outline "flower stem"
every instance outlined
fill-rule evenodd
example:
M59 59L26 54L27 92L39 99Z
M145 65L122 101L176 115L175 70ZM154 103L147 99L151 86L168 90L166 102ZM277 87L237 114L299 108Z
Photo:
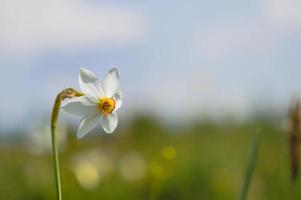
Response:
M256 164L258 154L259 144L259 132L255 132L254 134L252 143L249 155L247 166L245 173L244 179L242 184L238 200L246 200L248 191L251 181Z
M57 123L60 109L62 101L67 98L71 98L76 97L84 95L83 94L71 88L68 88L59 93L56 98L55 101L52 112L51 121L51 129L52 149L54 166L54 170L56 186L57 196L57 200L62 200L61 180L60 175L59 163L59 159L57 141Z

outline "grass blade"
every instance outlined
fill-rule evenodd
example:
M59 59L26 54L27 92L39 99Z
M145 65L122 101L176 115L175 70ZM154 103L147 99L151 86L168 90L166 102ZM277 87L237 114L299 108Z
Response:
M253 138L250 151L247 165L243 182L241 186L241 187L238 200L246 200L249 187L251 183L252 177L256 164L258 154L259 144L259 133L257 132L255 132Z

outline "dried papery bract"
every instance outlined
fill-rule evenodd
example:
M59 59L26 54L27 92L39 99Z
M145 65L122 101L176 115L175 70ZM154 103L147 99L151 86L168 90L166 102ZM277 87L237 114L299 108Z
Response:
M291 168L291 172L292 180L296 180L298 176L299 166L300 151L301 137L301 105L300 100L299 98L295 98L291 101L291 105L289 111L289 134L290 150Z
M79 92L72 88L68 88L59 93L59 95L62 101L67 98L70 98L82 96L84 95L83 93Z

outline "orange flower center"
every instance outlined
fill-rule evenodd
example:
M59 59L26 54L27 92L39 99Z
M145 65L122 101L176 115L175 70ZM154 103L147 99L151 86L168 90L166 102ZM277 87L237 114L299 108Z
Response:
M115 100L111 98L103 97L104 98L100 98L98 102L98 106L101 111L104 115L108 115L110 114L114 111L115 107Z

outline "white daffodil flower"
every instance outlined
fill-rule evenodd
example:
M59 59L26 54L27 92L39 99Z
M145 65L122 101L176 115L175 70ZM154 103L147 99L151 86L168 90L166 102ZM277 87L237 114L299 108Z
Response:
M66 111L74 115L78 116L83 117L78 128L77 135L78 138L82 138L84 136L96 127L100 123L106 133L112 133L116 128L118 123L118 119L116 111L121 107L122 103L122 95L119 89L119 76L117 68L113 68L109 70L104 79L102 84L98 79L94 73L86 69L80 68L79 83L82 92L86 95L82 96L73 98L66 102L62 107Z

